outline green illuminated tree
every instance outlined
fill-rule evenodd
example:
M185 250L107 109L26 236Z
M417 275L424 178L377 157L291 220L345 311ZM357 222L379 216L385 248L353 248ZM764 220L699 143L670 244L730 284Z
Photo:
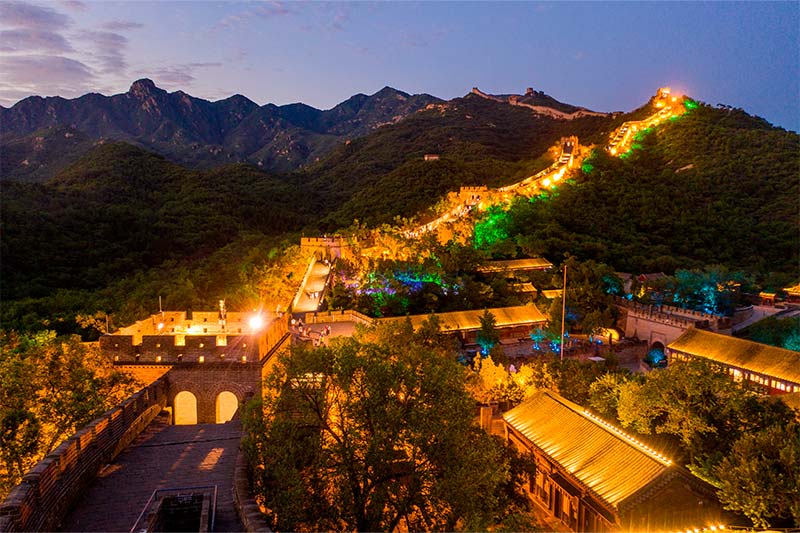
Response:
M484 356L489 354L493 347L498 344L500 339L496 327L496 320L494 315L486 309L484 313L479 317L480 327L477 337L477 341L481 348L481 352Z
M246 449L254 470L254 491L267 510L273 527L279 530L352 530L365 531L422 530L485 530L491 524L507 519L508 509L523 510L520 503L515 507L509 499L519 496L521 477L512 475L514 468L504 447L473 424L474 401L465 390L463 368L455 362L453 354L414 334L407 323L363 331L353 338L337 340L328 348L311 349L299 348L281 362L267 382L263 403L251 407L246 413Z

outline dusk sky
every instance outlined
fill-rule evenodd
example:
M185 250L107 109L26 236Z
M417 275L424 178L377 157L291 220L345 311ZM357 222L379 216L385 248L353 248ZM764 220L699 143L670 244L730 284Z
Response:
M75 97L91 91L108 95L127 91L132 81L147 76L163 88L213 100L240 93L260 104L302 102L325 110L358 92L372 94L387 85L411 93L425 92L445 99L463 95L475 86L489 93L521 93L530 86L563 101L601 111L630 110L644 103L662 85L712 104L722 103L739 107L790 130L800 131L800 2L619 3L469 2L302 3L298 2L94 2L71 0L56 2L0 1L0 104L8 107L28 95Z

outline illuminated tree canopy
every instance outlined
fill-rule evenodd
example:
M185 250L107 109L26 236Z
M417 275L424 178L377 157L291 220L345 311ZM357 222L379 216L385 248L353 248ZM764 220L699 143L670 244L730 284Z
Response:
M482 530L524 509L524 497L517 501L516 474L511 466L513 453L473 423L474 403L464 386L465 371L450 353L411 331L409 323L396 327L363 332L356 337L335 342L328 348L295 350L271 377L263 403L249 409L246 422L248 454L255 469L255 490L278 530L436 531Z

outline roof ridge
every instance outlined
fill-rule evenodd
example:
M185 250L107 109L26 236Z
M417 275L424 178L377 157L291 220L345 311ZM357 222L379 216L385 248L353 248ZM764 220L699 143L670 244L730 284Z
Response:
M542 391L551 398L595 425L608 432L639 451L646 454L668 468L673 465L673 461L664 455L658 452L616 426L594 414L586 408L565 398L559 394L552 391Z

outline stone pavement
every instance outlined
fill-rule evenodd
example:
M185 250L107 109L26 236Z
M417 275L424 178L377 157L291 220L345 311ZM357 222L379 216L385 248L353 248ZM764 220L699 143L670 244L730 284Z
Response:
M240 421L235 421L224 424L209 424L174 426L168 425L159 417L125 450L110 464L103 469L62 525L61 531L79 531L128 532L132 528L154 490L161 488L217 485L217 507L215 523L215 531L241 531L242 527L234 508L232 492L235 463L242 432Z
M297 303L292 310L296 313L314 312L319 308L320 302L319 297L324 290L330 273L331 267L323 262L316 262L312 268L311 272L305 286L300 289L300 296Z

